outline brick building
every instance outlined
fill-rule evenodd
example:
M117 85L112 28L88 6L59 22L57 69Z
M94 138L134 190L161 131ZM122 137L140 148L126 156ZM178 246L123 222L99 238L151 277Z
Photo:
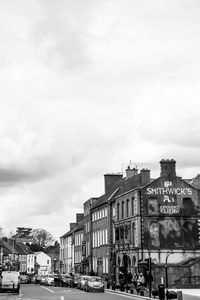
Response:
M112 219L110 215L110 207L111 203L115 196L118 190L118 186L123 179L121 174L104 174L105 194L104 194L96 200L96 201L92 207L91 214L92 212L92 251L93 271L100 276L106 277L110 275L111 269L111 250L113 242L112 237L113 230L113 226Z
M59 271L60 269L60 273L74 273L75 271L75 266L76 264L76 269L80 268L81 260L79 263L78 260L78 254L81 258L82 256L82 252L80 255L80 250L82 251L82 249L77 243L78 242L79 244L79 240L77 238L77 231L78 233L80 226L82 229L82 239L83 239L84 219L83 221L84 215L83 213L77 213L76 216L76 222L68 224L70 225L70 230L60 237L60 255L59 253L60 266ZM75 248L76 250L76 258L75 255ZM75 239L75 235L76 233L76 237Z
M192 179L185 180L176 175L176 161L166 159L160 161L160 176L154 180L150 176L150 170L143 169L139 172L135 169L127 168L125 177L119 174L104 174L105 188L105 193L98 198L92 198L84 203L84 220L74 232L74 240L74 248L74 268L87 274L93 271L101 277L108 277L112 280L118 281L119 269L126 274L129 270L133 273L140 272L146 272L145 259L151 258L154 283L158 283L161 277L165 277L165 267L167 260L169 265L169 283L175 282L186 286L189 277L193 285L200 282L200 277L197 273L198 265L200 265L200 213L199 209L200 199L200 175Z
M82 264L83 264L84 273L89 275L92 271L93 270L92 249L92 236L93 238L92 229L92 216L91 209L95 202L96 202L97 198L91 198L85 202L83 206L84 210L84 237L82 249L83 251L83 260Z

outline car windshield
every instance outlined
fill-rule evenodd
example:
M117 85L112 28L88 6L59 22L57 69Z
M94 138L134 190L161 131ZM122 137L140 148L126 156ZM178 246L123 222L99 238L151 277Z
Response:
M89 279L93 282L101 282L101 278L96 277L94 278Z

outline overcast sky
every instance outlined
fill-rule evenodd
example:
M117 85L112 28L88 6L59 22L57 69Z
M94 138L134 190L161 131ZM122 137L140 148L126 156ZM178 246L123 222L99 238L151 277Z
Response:
M177 160L177 173L185 178L195 177L200 171L200 42L200 1L180 0L32 0L7 0L0 2L0 205L0 225L6 232L15 230L17 226L26 226L36 228L44 228L57 238L69 229L68 224L75 221L75 213L83 211L83 203L91 197L97 197L104 193L104 173L123 172L129 162L151 167L153 176L159 176L159 162L163 157Z

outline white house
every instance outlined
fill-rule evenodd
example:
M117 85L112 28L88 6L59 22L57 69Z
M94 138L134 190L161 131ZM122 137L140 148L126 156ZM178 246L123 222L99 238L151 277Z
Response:
M73 258L74 254L73 247L72 239L73 237L72 232L69 232L60 238L60 261L62 261L63 265L62 265L63 267L62 272L67 273L73 273L74 262Z
M51 266L52 262L51 261L51 257L43 252L41 251L37 252L35 252L35 262L38 267L38 275L46 275L50 273L51 271Z

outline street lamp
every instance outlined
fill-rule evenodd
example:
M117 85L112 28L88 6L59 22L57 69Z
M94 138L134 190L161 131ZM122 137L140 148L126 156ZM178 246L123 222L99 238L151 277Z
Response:
M166 288L168 291L168 267L167 263L168 259L169 256L175 252L172 250L170 250L168 251L167 252L165 265L165 269L166 283Z

